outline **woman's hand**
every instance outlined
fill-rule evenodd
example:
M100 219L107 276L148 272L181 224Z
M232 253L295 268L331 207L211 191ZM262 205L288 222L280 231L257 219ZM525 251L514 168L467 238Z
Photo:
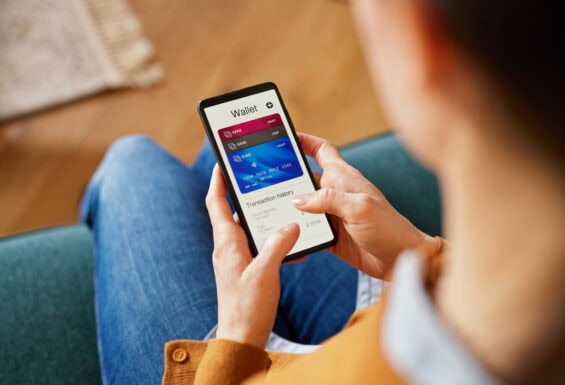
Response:
M206 202L213 228L214 245L213 262L217 289L218 305L218 319L217 338L223 338L245 343L264 349L274 323L280 292L280 279L279 272L282 261L294 245L299 237L299 227L295 224L291 224L270 236L257 256L253 258L249 250L248 241L245 233L232 214L226 198L226 185L217 165L212 175Z
M415 247L427 241L434 242L432 238L420 231L392 207L380 191L357 170L345 162L335 147L326 140L306 134L298 134L306 154L313 157L323 170L321 175L317 174L320 190L306 195L296 196L293 202L298 209L312 213L327 213L332 214L338 237L338 243L330 251L360 270L373 277L382 278L391 267L402 250Z

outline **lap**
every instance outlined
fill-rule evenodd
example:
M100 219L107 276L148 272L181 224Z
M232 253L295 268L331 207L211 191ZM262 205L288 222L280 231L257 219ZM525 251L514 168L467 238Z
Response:
M185 166L149 139L137 136L123 139L112 146L86 192L81 215L94 229L96 244L96 308L102 367L106 382L137 383L159 381L162 373L162 348L166 341L176 339L202 339L217 321L216 291L211 259L213 244L210 225L204 202L214 158L209 147L205 147L192 168ZM340 331L355 308L357 271L328 253L323 252L311 255L302 263L281 267L282 290L275 331L284 337L301 343L316 344Z
M113 145L93 179L84 197L82 214L83 220L88 221L94 230L96 246L96 273L95 277L97 325L103 372L106 383L159 383L162 374L163 344L170 340L183 338L202 339L217 320L215 283L211 261L212 243L211 229L206 210L202 203L206 192L206 184L203 179L145 137L128 137Z
M274 332L293 341L305 344L319 344L341 331L356 308L357 282L358 271L335 256L325 251L321 251L308 256L305 261L296 264L284 265L281 269L281 297Z

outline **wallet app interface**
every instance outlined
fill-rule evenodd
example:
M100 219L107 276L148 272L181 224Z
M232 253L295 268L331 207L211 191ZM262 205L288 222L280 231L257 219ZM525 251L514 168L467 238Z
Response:
M294 207L291 201L294 196L314 191L314 187L301 156L282 107L274 89L205 108L204 112L211 127L222 157L233 185L256 246L259 252L268 236L291 222L299 224L301 230L299 239L290 252L292 254L330 241L334 238L325 215L304 213Z

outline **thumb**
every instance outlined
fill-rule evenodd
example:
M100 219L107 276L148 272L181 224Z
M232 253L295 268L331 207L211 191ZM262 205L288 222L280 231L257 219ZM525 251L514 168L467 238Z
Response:
M308 194L300 195L296 196L292 201L296 208L303 211L311 213L328 213L343 218L348 216L354 208L358 207L358 202L356 205L356 194L347 193L342 191L326 188L324 188Z
M298 239L300 232L300 227L295 223L291 223L276 232L267 238L261 250L255 259L255 263L259 265L260 268L273 268L278 271L283 260L290 251Z

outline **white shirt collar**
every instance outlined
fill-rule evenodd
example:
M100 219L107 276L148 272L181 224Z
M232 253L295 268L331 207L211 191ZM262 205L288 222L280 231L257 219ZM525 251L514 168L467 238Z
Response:
M423 385L491 385L500 384L497 379L485 370L440 317L426 292L423 282L425 261L415 251L407 251L402 254L396 264L394 277L383 321L382 336L383 349L395 369L412 384Z

